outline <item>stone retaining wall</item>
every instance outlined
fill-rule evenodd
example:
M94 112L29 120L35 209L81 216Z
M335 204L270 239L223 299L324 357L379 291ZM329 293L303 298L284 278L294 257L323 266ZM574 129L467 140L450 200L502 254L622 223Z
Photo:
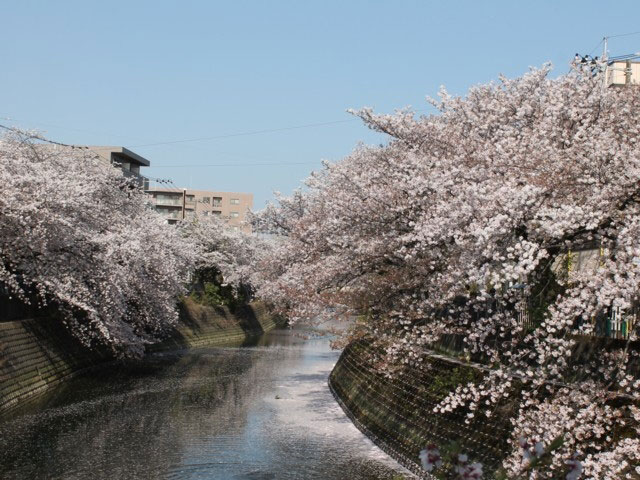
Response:
M0 322L0 411L13 407L27 399L43 392L63 381L87 369L109 360L108 356L102 353L89 351L84 348L54 321L48 318L39 318L5 322Z
M257 335L270 330L282 323L278 318L270 314L265 304L261 302L254 302L249 305L241 307L232 312L226 307L211 307L198 304L187 298L180 306L180 321L177 327L170 332L165 341L149 346L148 351L170 350L180 348L191 348L204 346L225 345L236 343L240 343L249 337Z
M329 377L329 386L337 401L356 426L375 443L405 467L422 478L434 478L420 467L419 452L429 444L436 444L442 453L466 453L471 460L481 462L487 474L496 470L509 450L511 405L500 405L489 419L479 409L473 419L466 418L464 413L433 413L433 407L459 385L480 377L485 373L473 366L449 360L441 356L435 356L428 361L424 368L410 370L407 374L389 379L375 370L370 356L371 352L364 341L347 346ZM451 469L452 465L444 465L443 470Z
M25 401L45 392L57 384L97 366L113 360L107 353L84 348L55 321L48 318L38 318L0 322L0 412L5 412ZM181 307L180 321L163 342L149 346L148 350L153 351L239 343L246 339L274 328L278 322L260 301L238 309L233 313L227 308L214 308L195 305L187 300Z

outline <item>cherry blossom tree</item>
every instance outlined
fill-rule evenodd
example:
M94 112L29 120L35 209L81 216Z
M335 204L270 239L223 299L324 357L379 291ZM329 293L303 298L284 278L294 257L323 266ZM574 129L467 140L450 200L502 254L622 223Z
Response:
M180 232L191 243L194 250L198 252L195 267L195 275L198 276L204 272L214 272L215 276L220 275L222 285L231 287L237 292L241 290L251 290L253 284L258 283L257 277L261 273L254 269L257 259L268 254L272 243L249 233L230 228L223 221L211 216L197 216L189 221L183 222L180 226Z
M429 100L439 113L418 118L408 109L392 115L376 115L369 108L354 112L370 127L389 136L388 144L376 147L359 145L350 156L311 175L304 190L267 208L254 222L257 228L282 235L278 246L258 266L264 277L257 294L271 300L293 320L325 315L359 316L367 325L367 335L384 353L382 358L391 371L398 366L415 367L444 333L463 336L467 352L493 366L481 382L458 388L437 407L441 412L465 407L472 416L481 404L487 413L499 401L512 397L520 404L514 417L513 454L504 461L508 474L547 478L571 473L592 478L616 478L640 475L638 351L631 344L638 339L637 325L627 339L585 359L576 359L577 339L596 332L598 318L613 308L629 309L638 291L640 275L640 90L636 88L604 88L602 74L576 65L569 74L551 79L549 65L519 77L472 88L464 99L441 91L439 100ZM589 272L559 268L569 251L600 248L599 266ZM522 437L545 452L545 468L530 469L517 440ZM531 309L531 323L521 322L521 312Z
M144 345L158 337L177 317L176 304L178 296L184 293L189 273L195 262L197 252L189 242L150 208L143 192L131 184L120 171L85 148L74 148L42 142L36 133L12 131L0 139L0 181L3 186L0 201L0 283L15 297L27 302L33 298L41 305L54 304L70 331L87 346L104 345L117 355L141 355Z

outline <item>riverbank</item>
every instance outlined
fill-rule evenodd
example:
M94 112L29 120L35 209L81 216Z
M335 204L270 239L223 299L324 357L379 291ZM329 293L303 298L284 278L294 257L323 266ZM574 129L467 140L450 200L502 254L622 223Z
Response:
M436 444L443 453L463 452L470 458L483 464L486 474L496 470L509 450L511 405L500 405L489 419L479 412L473 419L460 412L434 413L432 408L458 386L481 377L484 373L481 369L435 354L425 362L422 368L414 368L405 374L390 379L376 371L370 356L371 352L366 342L352 343L344 349L329 378L329 386L335 398L352 422L379 447L406 468L422 478L432 478L421 467L419 452L429 444Z
M55 321L49 318L39 318L0 322L0 412L6 412L26 401L39 396L59 384L96 367L115 360L106 351L86 349ZM281 322L271 314L261 301L237 308L233 313L226 307L216 308L198 305L188 299L180 305L180 319L177 325L169 331L167 338L160 343L149 345L150 352L215 345L240 344L249 338L272 329Z

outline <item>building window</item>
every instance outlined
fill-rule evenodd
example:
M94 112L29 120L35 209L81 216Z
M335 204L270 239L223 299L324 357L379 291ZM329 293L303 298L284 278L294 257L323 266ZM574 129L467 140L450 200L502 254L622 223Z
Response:
M212 206L216 207L220 207L222 203L222 198L220 197L212 197Z
M239 212L230 212L230 217L233 218L238 218L239 216Z
M230 200L230 204L233 205L239 205L240 203L240 199L236 198L231 198Z
M208 204L210 203L210 197L203 197L202 200L203 203Z
M222 211L212 211L211 214L213 216L221 216Z
M184 199L188 202L193 202L195 198L194 195L186 195L186 199Z

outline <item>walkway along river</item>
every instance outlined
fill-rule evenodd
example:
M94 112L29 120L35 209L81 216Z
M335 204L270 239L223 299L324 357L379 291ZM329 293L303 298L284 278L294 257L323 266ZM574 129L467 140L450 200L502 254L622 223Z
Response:
M304 338L292 330L275 330L257 339L253 345L234 348L208 348L152 355L138 363L106 368L58 388L44 399L0 420L0 479L254 479L386 479L405 478L406 472L376 447L353 426L335 402L327 386L328 375L340 353L331 351L327 337Z

